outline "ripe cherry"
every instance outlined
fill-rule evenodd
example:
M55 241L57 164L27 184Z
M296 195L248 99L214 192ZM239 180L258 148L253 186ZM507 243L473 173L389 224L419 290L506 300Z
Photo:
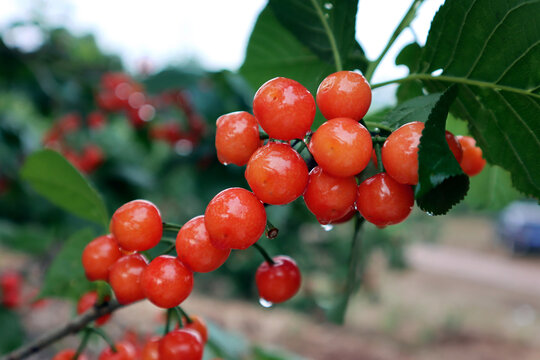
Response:
M447 130L445 132L445 137L448 145L450 149L459 164L461 161L463 156L463 152L462 147L457 138L454 134Z
M161 214L154 204L145 200L134 200L123 205L115 211L112 217L110 227L111 231L122 248L128 250L145 251L157 245L161 239L163 230Z
M253 104L254 115L263 129L271 138L288 141L296 138L301 140L310 129L314 119L316 110L315 102L310 92L301 84L293 80L281 77L278 77L268 81L259 88L254 97Z
M209 235L205 225L204 216L197 216L184 224L178 233L176 240L176 249L179 260L187 266L193 271L198 272L210 272L215 270L221 266L227 259L231 251L230 249L218 249L211 243Z
M110 267L122 256L122 254L119 248L118 243L112 234L108 234L96 238L87 244L84 249L82 255L82 262L86 276L90 281L101 280L108 281L109 271Z
M175 257L167 255L161 255L152 260L148 266L144 270L141 276L141 285L145 295L154 305L164 308L171 308L180 304L188 297L192 290L193 286L193 272Z
M66 349L57 353L52 359L53 360L71 360L73 359L76 352L76 350L70 349ZM84 354L80 354L77 359L80 360L88 360L88 357Z
M255 196L260 200L265 203L276 205L282 205L291 202L303 194L308 182L308 169L306 164L300 155L288 144L271 142L266 145L258 149L251 157L246 168L245 177Z
M325 173L320 167L316 167L309 173L309 181L304 196L304 200L308 208L316 217L321 224L328 224L343 217L353 210L357 195L357 184L354 177L335 177Z
M159 360L175 360L179 359L186 360L201 360L203 355L203 346L200 335L196 331L187 329L178 329L170 332L162 338L159 344Z
M339 177L347 177L355 175L361 172L368 164L370 160L373 147L370 133L365 127L356 121L350 118L335 118L324 123L315 131L309 144L309 149L319 166L328 174Z
M249 191L241 188L229 188L219 193L211 200L206 209L204 217L206 228L210 236L210 240L215 247L223 249L246 249L258 240L264 232L266 224L266 213L263 205L255 195Z
M370 106L372 95L370 87L367 81L361 74L350 71L341 71L332 74L325 78L318 87L316 98L317 104L321 112L326 119L332 119L340 117L344 117L351 118L357 121L361 120L367 112Z
M14 271L9 271L0 275L0 300L1 304L7 308L15 308L21 305L22 301L22 288L23 278L18 272Z
M161 339L159 336L152 336L151 338L147 340L142 350L142 355L141 353L142 360L159 360L159 343Z
M208 337L208 330L206 324L202 318L198 316L194 315L190 315L190 320L193 322L188 322L186 318L185 317L183 318L184 324L184 328L187 329L192 329L196 331L200 334L202 343L206 344Z
M299 290L301 283L301 274L298 267L293 259L287 256L281 255L273 258L274 264L264 261L257 270L255 279L260 298L272 303L281 303L293 297Z
M414 204L414 194L411 186L399 183L386 173L379 173L367 179L358 186L358 195L356 203L357 208L361 215L368 221L378 226L383 226L396 224L404 220L410 213Z
M112 288L119 303L126 304L140 300L144 298L144 293L140 281L141 275L148 263L143 255L137 253L135 254L127 255L120 258L110 267L109 278L109 283Z
M113 352L113 350L109 347L105 348L100 354L98 360L135 360L137 357L137 353L135 348L130 342L126 341L119 341L114 344L117 352Z
M486 160L482 156L482 150L476 146L476 142L475 139L469 136L456 136L463 150L463 156L460 165L462 169L468 176L472 176L476 175L481 172L486 164Z
M94 306L95 306L98 299L98 295L96 291L91 291L82 295L79 300L77 304L77 314L81 314L87 311ZM95 322L98 327L106 323L110 318L112 314L106 314L96 319ZM106 298L105 300L107 301L110 299Z
M245 111L241 111L223 115L216 120L216 131L215 144L219 161L225 165L232 163L241 166L245 165L255 150L261 145L261 141L259 137L259 130L257 121L254 116Z

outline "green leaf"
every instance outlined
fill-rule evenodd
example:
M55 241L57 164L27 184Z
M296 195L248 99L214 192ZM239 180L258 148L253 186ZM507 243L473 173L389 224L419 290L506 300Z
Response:
M26 160L21 170L21 176L24 180L28 181L35 191L46 198L54 204L82 218L107 227L108 221L108 217L105 205L102 199L98 193L92 186L68 161L57 152L50 150L41 150L29 156Z
M499 210L515 200L522 198L518 191L511 187L511 177L509 173L503 169L497 166L491 166L488 164L479 174L470 178L470 188L464 203L472 207L493 210Z
M306 87L312 94L316 94L317 88L322 79L335 70L333 66L322 60L303 44L276 19L273 11L267 6L259 16L250 37L246 52L246 56L240 72L254 89L258 89L262 84L271 79L280 76L294 79Z
M394 130L407 123L415 121L426 122L433 109L440 100L442 94L439 93L417 97L409 100L397 106L396 108L389 112L385 119L380 124L387 126L393 130Z
M360 69L365 72L367 66L367 61L361 48L355 39L356 16L358 9L358 0L270 0L269 5L280 23L286 28L303 44L321 59L335 66L335 70L350 69Z
M411 73L418 68L420 62L420 58L422 54L422 49L418 43L413 42L403 48L396 58L395 63L397 65L404 65L408 67ZM396 93L398 104L413 98L424 95L422 82L419 80L413 80L415 81L410 81L400 84Z
M40 297L47 297L68 298L76 300L83 294L88 291L94 289L93 284L87 280L81 260L83 250L87 243L91 241L95 237L93 231L87 228L80 231L72 235L65 243L46 272L43 286Z
M0 305L0 354L6 354L9 352L14 350L22 345L25 335L22 326L20 322L19 317L16 313Z
M417 74L410 75L409 79L420 79L430 92L440 92L453 83L459 84L459 94L452 109L455 115L468 121L470 130L489 162L500 166L511 173L513 185L523 193L540 198L540 163L537 158L540 151L540 16L540 0L493 1L489 0L448 0L440 9L433 20ZM443 74L435 76L433 72L441 69Z
M53 241L52 235L44 228L40 226L26 224L21 226L7 221L0 221L0 243L4 246L17 250L34 254L40 254L48 250Z
M462 171L460 166L449 148L445 138L445 126L450 106L457 95L457 87L451 87L442 95L432 109L426 122L420 141L418 154L419 166L419 180L415 190L415 197L418 205L422 210L434 215L443 215L453 206L464 198L469 188L469 178Z

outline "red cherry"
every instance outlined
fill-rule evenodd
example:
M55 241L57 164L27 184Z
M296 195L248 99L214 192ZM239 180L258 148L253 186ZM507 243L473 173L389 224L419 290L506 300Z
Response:
M321 224L328 224L338 220L349 213L353 210L357 195L357 184L354 177L335 177L325 173L320 167L316 167L309 173L309 181L304 196L304 200L308 208L316 217Z
M259 137L259 130L257 121L254 116L244 111L240 111L223 115L216 120L216 131L215 144L219 161L224 164L232 163L241 166L246 164L255 150L261 145L261 141Z
M142 356L142 360L160 360L159 355L159 345L161 338L158 336L154 336L147 340L143 348L141 358Z
M122 256L117 242L112 234L108 234L96 238L87 244L84 249L82 255L82 262L86 276L90 281L101 280L108 281L109 271L110 267Z
M145 295L154 305L164 308L171 308L177 306L185 300L191 292L193 287L193 273L181 262L175 257L167 255L161 255L152 260L148 266L144 270L141 276L141 285Z
M84 147L82 155L80 161L81 166L81 170L86 173L91 173L97 169L104 161L104 153L98 145L94 144L89 144Z
M98 299L98 295L96 291L91 291L82 295L79 300L77 304L77 314L81 314L87 311L95 305ZM111 314L107 314L102 316L95 320L96 326L100 326L104 324L110 320ZM106 298L107 302L110 299Z
M148 201L144 200L134 200L123 205L115 211L112 217L110 227L111 231L122 248L128 250L145 251L157 245L161 239L163 230L161 214L155 205Z
M23 278L18 272L14 271L4 272L0 277L0 299L2 305L8 308L15 308L21 305L22 301L21 292L22 294L22 288Z
M73 359L76 352L76 350L70 349L66 349L57 353L52 359L53 360L71 360ZM88 360L88 358L85 354L81 354L78 356L78 360Z
M95 130L101 129L101 128L105 126L106 121L106 117L105 116L102 112L98 111L94 111L87 115L87 123L89 128Z
M210 237L211 243L216 247L222 249L246 249L257 241L264 232L266 225L266 213L263 205L253 193L241 188L229 188L219 193L211 200L206 209L204 217L206 228Z
M263 129L271 138L288 141L296 138L301 140L310 129L314 119L316 110L315 102L310 92L303 86L299 83L293 80L281 77L278 77L268 81L259 88L254 97L253 104L254 115Z
M287 256L281 255L273 258L274 264L271 264L266 261L261 264L257 270L256 275L256 284L261 298L272 303L281 303L293 297L299 290L301 283L301 274L294 260Z
M395 224L403 221L410 213L414 204L414 195L412 187L408 185L399 183L386 173L379 173L369 178L360 184L358 188L358 195L356 203L358 211L368 221L378 226L383 226Z
M65 115L61 118L58 120L57 129L58 127L60 133L62 134L66 134L75 132L80 128L81 124L81 116L78 114L74 113L70 113Z
M203 345L206 344L208 337L208 330L206 324L203 319L198 316L194 315L190 315L190 318L192 322L188 322L186 318L183 318L184 324L184 328L187 329L191 329L196 331L200 334Z
M121 341L114 344L117 351L115 354L110 347L104 349L99 356L98 360L135 360L137 357L137 353L135 347L129 342L125 341Z
M463 171L469 176L474 176L481 172L486 164L486 160L482 156L482 150L476 146L476 142L475 139L469 136L458 136L457 138L462 147L463 151L463 155L462 159L460 163Z
M258 199L265 203L276 205L282 205L291 202L303 194L308 182L308 169L302 157L288 144L270 142L266 145L258 149L251 157L247 165L245 173L245 177L253 192Z
M176 240L176 248L179 260L186 265L193 271L198 272L210 272L215 270L221 266L227 259L230 253L230 249L219 249L212 245L211 241L205 226L204 216L197 216L184 224L178 233Z
M140 254L132 254L120 258L110 267L109 278L109 283L112 288L119 303L126 304L140 300L144 298L144 293L140 282L141 274L148 264L147 260Z
M370 160L373 147L370 133L365 127L353 119L347 118L335 118L324 123L315 131L309 144L309 149L319 166L326 172L331 175L339 177L346 177L353 176L361 172L368 164Z
M461 162L463 155L463 151L461 145L458 140L456 136L452 133L446 129L445 133L445 137L447 142L450 149L459 164Z
M361 74L350 71L341 71L332 74L325 78L318 87L316 98L317 104L321 112L326 119L332 119L342 117L352 118L357 121L361 120L367 112L370 106L372 95L370 87L367 81Z
M162 338L159 344L159 360L175 360L179 359L186 360L201 360L203 355L203 345L200 336L196 331L187 329L178 329L170 332Z

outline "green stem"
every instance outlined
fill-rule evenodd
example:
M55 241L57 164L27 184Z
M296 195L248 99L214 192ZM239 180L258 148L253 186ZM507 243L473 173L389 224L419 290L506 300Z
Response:
M174 310L174 312L177 322L179 328L183 328L184 326L184 322L182 317L184 312L180 308L179 306L173 308Z
M175 312L174 308L168 308L166 314L166 321L163 336L167 335L170 331L172 321L172 317L175 313Z
M164 254L168 254L174 250L175 250L176 244L174 243L172 244L167 248L165 250L163 253Z
M396 84L416 80L427 80L447 82L481 87L510 92L529 96L540 99L540 95L534 93L530 90L526 90L483 81L470 79L461 77L447 76L442 75L438 76L434 76L429 74L411 74L405 77L391 80L371 85L372 89L392 84Z
M252 246L256 248L261 254L264 258L270 265L274 265L275 263L268 253L266 251L260 244L256 243L255 242Z
M370 128L373 129L378 128L384 130L388 132L392 132L392 129L389 127L376 122L365 121L366 126L369 130Z
M424 0L414 0L413 2L390 38L385 47L377 59L369 63L368 67L365 73L365 76L368 82L370 82L373 75L378 66L384 57L401 33L405 28L407 28L414 19L417 11L419 7Z
M114 353L118 351L114 343L110 337L105 333L105 331L99 328L93 327L86 327L87 331L92 332L100 336L109 346Z
M162 223L163 227L163 230L166 231L166 230L171 231L178 231L181 229L182 225L180 225L168 222L164 222Z
M343 67L342 60L339 53L336 40L332 31L328 23L324 13L317 0L311 0L312 6L316 11L325 30L327 36L329 40L333 55L336 68L336 71L342 71Z
M375 141L375 152L377 160L377 166L378 170L380 173L384 172L384 168L382 160L381 149L381 142L377 141L376 143Z
M88 343L90 337L92 333L92 331L88 330L88 328L84 329L86 330L83 330L83 337L73 357L73 360L77 360L82 353L86 347Z
M193 323L193 321L190 316L186 313L182 307L178 306L177 305L176 309L180 312L182 317L184 317L189 324Z

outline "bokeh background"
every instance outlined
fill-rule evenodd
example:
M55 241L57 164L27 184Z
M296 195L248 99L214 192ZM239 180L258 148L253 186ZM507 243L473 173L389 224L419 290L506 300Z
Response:
M236 72L243 62L250 33L266 1L164 1L142 2L104 1L2 1L0 13L0 273L17 272L24 278L24 293L29 304L18 312L28 339L67 321L74 314L73 301L48 297L35 303L45 272L67 239L88 224L45 201L20 179L19 170L27 155L46 146L58 150L89 178L106 200L109 213L130 199L145 198L157 204L166 220L181 224L202 213L213 195L230 186L247 187L241 167L220 165L214 150L215 119L226 112L250 109L254 89ZM213 344L209 353L226 358L295 359L536 359L540 357L540 266L535 251L540 242L540 216L537 204L525 201L509 187L492 185L496 192L477 185L466 200L444 217L431 217L416 209L405 223L380 230L368 224L362 234L363 273L361 286L351 302L343 326L333 323L336 295L343 291L353 227L352 222L322 229L300 199L288 205L268 208L268 217L280 231L279 238L263 242L270 254L288 253L296 259L305 276L301 292L288 303L264 309L258 302L252 274L263 259L253 250L234 252L224 266L212 274L197 274L195 292L184 304L187 311L201 315L210 322ZM376 58L409 5L410 1L361 0L357 20L357 37L370 59ZM410 28L401 35L376 73L373 81L384 81L408 74L406 68L393 65L397 52L412 40L424 43L432 17L443 1L427 0ZM106 329L119 338L131 330L141 338L163 325L160 311L145 302L118 312ZM370 117L396 103L394 86L375 91ZM32 358L45 359L64 346L76 346L78 339L73 336ZM451 119L448 126L456 133L466 132L464 124ZM2 337L11 331L5 316L0 327ZM103 345L97 342L91 345L96 352Z

